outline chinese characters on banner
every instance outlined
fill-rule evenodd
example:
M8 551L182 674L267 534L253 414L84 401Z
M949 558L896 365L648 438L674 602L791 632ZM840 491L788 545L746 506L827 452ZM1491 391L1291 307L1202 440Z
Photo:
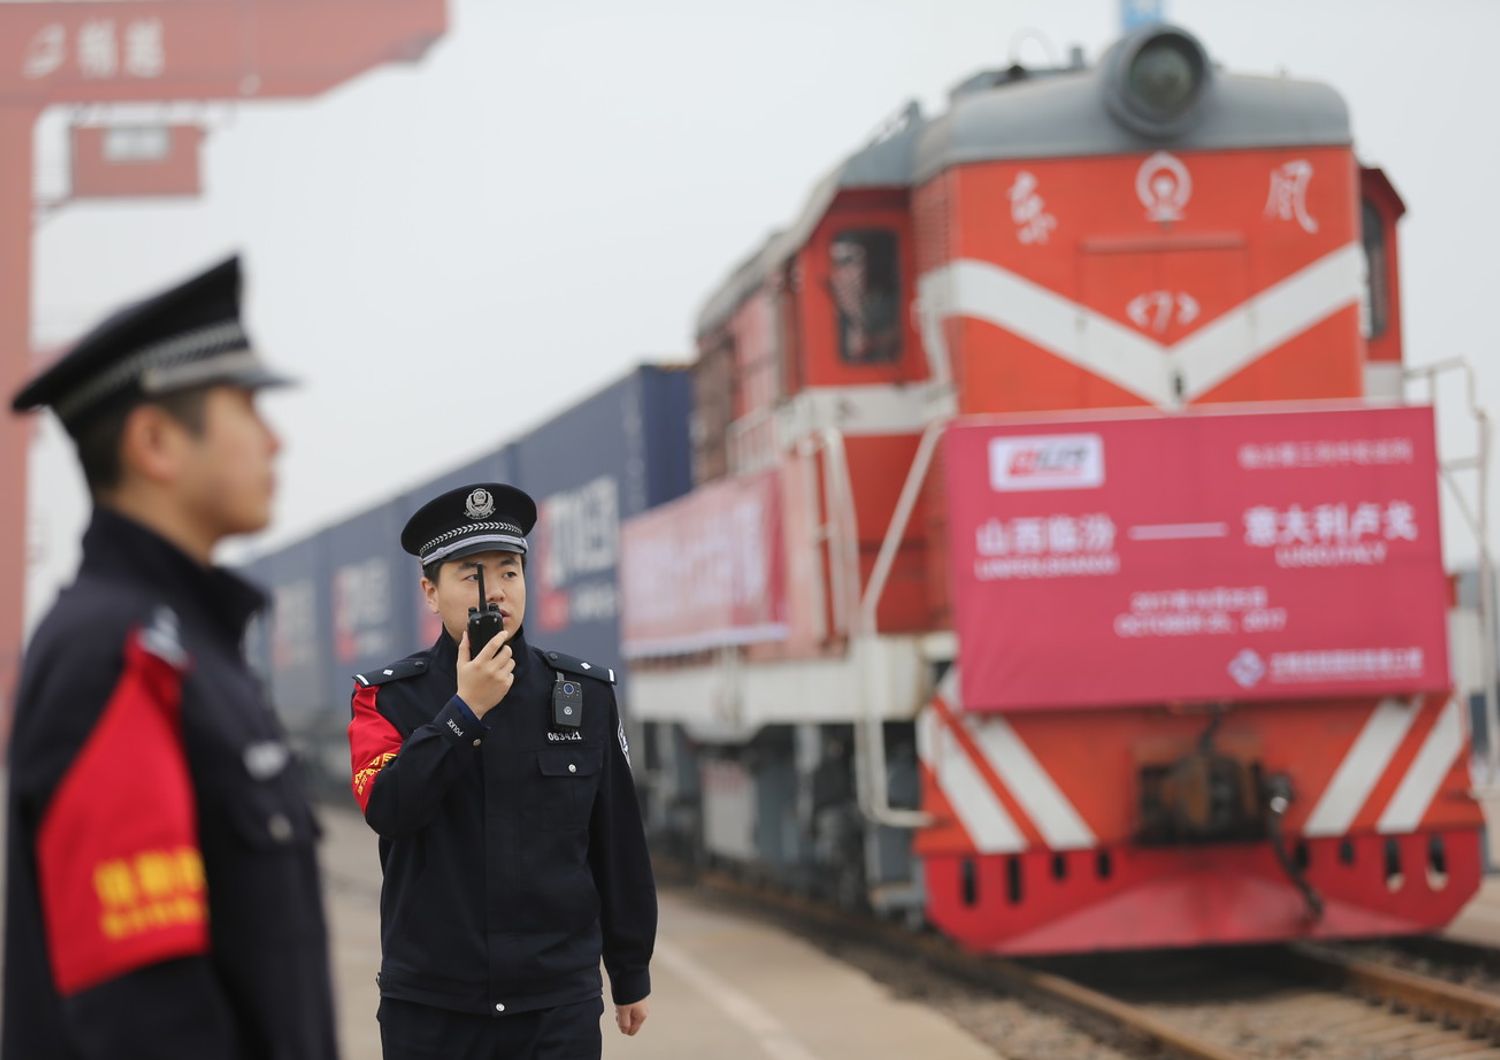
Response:
M624 522L621 538L622 652L628 658L782 640L792 632L789 608L780 474L773 470L718 482Z
M1023 170L1017 176L1009 191L1012 218L1017 227L1017 238L1023 244L1044 244L1048 242L1052 231L1057 227L1057 218L1047 210L1044 198L1039 194L1037 178L1031 173Z
M957 424L946 437L952 578L966 705L974 709L1017 709L1413 692L1447 687L1446 584L1441 564L1432 415L1428 408L1373 408L1330 411L1181 416L1038 425Z
M447 5L441 0L362 4L354 0L301 0L295 3L173 2L155 0L121 3L92 0L88 2L0 3L0 97L29 107L63 103L163 102L172 100L307 97L325 90L374 65L415 60L447 30Z
M21 75L28 80L42 80L72 68L84 79L107 80L117 78L156 79L162 77L166 65L165 34L162 19L155 17L134 17L126 19L94 17L83 20L75 28L62 21L50 22L38 29L27 45L21 64Z

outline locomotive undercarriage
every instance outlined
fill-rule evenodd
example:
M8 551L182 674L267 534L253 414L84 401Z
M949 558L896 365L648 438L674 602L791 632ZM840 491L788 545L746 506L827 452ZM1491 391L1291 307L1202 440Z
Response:
M702 740L679 722L647 721L641 732L643 805L656 847L689 864L776 885L828 902L930 925L977 948L1016 954L1255 941L1289 937L1354 937L1426 931L1445 921L1475 887L1481 870L1478 832L1472 828L1316 837L1281 828L1284 816L1300 796L1291 776L1265 768L1257 745L1225 712L1207 712L1174 740L1161 733L1136 748L1137 770L1119 794L1135 823L1132 833L1076 849L1033 845L1003 853L946 848L938 830L909 830L873 824L860 805L856 724L769 724L738 740ZM924 803L923 770L934 779L911 722L883 722L888 806L901 811L925 810L943 825L943 804Z
M646 750L643 788L647 826L658 848L691 865L716 868L767 881L850 909L865 908L920 920L923 899L909 831L873 824L860 811L857 794L854 726L847 724L768 725L743 742L713 743L695 739L682 724L649 721L642 726L642 744ZM886 781L893 805L915 810L921 797L912 723L888 722L884 725L887 749Z

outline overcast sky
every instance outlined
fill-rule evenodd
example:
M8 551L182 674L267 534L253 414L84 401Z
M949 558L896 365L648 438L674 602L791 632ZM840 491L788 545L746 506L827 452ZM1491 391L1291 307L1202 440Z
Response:
M552 3L452 0L450 34L418 66L380 69L312 102L211 108L203 198L189 202L75 205L48 216L36 234L35 341L50 346L73 338L109 305L181 276L234 247L248 255L250 324L262 348L307 384L265 403L285 442L278 519L265 543L293 539L415 483L542 420L644 359L686 360L699 301L769 229L790 219L814 181L911 97L936 113L950 85L981 67L1063 58L1076 42L1092 61L1118 33L1119 0L759 0L753 5L680 0L570 0ZM1359 156L1386 169L1409 206L1402 242L1408 358L1420 364L1463 353L1477 365L1486 406L1500 408L1500 339L1495 292L1500 141L1492 110L1500 94L1500 3L1488 0L1167 0L1168 17L1199 35L1213 58L1235 71L1288 74L1331 82L1350 102ZM71 575L85 502L68 447L48 423L32 456L33 559L28 611L34 614ZM38 126L40 193L49 198L65 187L62 110ZM1468 443L1456 405L1442 435L1451 452ZM1462 560L1473 548L1449 515L1449 554Z

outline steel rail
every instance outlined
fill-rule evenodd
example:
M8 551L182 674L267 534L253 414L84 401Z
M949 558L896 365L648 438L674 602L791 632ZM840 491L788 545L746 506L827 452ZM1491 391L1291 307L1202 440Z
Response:
M1474 1036L1500 1043L1500 995L1360 958L1302 944L1287 947L1294 971L1360 996L1452 1026L1465 1029Z

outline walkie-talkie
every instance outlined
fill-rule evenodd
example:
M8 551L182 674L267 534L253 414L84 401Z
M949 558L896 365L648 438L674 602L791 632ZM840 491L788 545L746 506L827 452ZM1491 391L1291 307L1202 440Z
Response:
M497 604L487 602L482 566L476 566L479 606L469 608L467 631L471 659L476 658L484 646L495 636L503 631L503 618Z

